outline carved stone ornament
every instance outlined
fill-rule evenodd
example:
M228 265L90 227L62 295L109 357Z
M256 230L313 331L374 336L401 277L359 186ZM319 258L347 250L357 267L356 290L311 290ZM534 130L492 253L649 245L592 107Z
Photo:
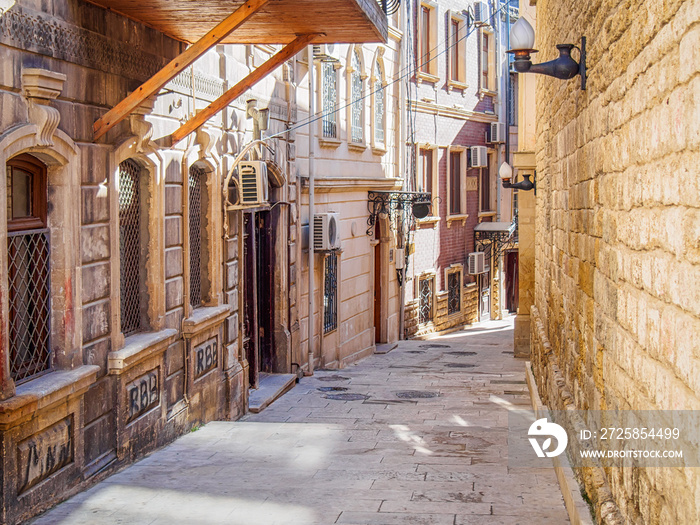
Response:
M152 112L155 104L155 97L150 97L133 110L129 117L130 133L136 137L136 153L142 153L150 141L153 133L152 124L146 121L145 117Z
M27 102L29 122L37 126L36 140L39 146L53 147L53 136L60 122L60 115L57 109L49 105L51 100L56 99L62 91L66 75L38 68L23 68L22 73L22 92Z
M216 143L216 135L213 130L205 126L200 126L195 133L195 142L199 147L199 158L203 159L211 156L211 152Z

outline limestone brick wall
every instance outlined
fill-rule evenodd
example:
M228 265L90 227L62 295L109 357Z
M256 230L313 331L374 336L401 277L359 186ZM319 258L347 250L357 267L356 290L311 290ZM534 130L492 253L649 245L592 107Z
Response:
M406 304L405 311L405 334L407 338L418 337L455 328L478 321L478 295L476 283L470 283L463 287L461 308L459 312L454 314L448 314L447 302L448 298L447 292L437 293L435 307L435 316L433 322L419 324L419 300L415 299Z
M583 28L588 39L588 90L580 91L578 78L570 81L538 77L536 265L533 362L540 390L550 406L586 409L700 409L700 250L698 242L700 219L698 178L700 103L700 3L689 0L652 0L591 2L540 0L537 4L537 62L555 58L555 43L578 43ZM700 508L700 474L696 469L626 468L605 470L604 480L619 511L607 513L631 523L698 523ZM601 522L606 501L592 472L582 475Z

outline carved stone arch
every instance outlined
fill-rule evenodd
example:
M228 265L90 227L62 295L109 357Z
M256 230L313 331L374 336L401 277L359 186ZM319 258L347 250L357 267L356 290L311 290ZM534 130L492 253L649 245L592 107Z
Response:
M81 279L80 206L75 204L80 202L81 160L78 148L70 137L61 130L53 131L51 145L41 142L38 126L34 124L23 124L0 135L0 173L5 174L8 161L22 154L29 154L45 165L49 195L49 207L47 219L51 252L50 292L51 296L51 346L54 353L53 368L73 368L82 364L80 347L82 340ZM3 211L0 221L0 275L8 276L7 231L6 215ZM1 334L0 348L9 349L8 321L9 311L8 294L3 293L0 303ZM1 387L0 397L4 398L15 393L9 372L9 350L0 357L3 378L7 380ZM0 189L0 208L7 209L6 185L3 180Z
M124 337L121 331L120 277L119 200L119 173L121 163L127 160L135 162L142 170L141 176L148 193L140 205L145 206L147 216L147 238L144 243L146 277L144 285L145 293L148 298L145 309L149 327L153 331L161 330L165 325L165 270L164 265L165 239L164 228L165 206L165 160L153 142L144 142L140 137L132 136L115 146L110 157L108 188L110 196L110 218L111 276L111 334L113 351L124 346Z

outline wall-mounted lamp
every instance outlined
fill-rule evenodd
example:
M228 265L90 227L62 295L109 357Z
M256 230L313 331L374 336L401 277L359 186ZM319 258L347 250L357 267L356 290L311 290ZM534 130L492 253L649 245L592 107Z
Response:
M559 55L557 59L537 64L531 64L530 55L537 52L534 48L535 36L533 28L525 18L521 16L512 27L510 33L510 43L512 48L506 52L514 55L513 68L520 73L539 73L562 79L571 79L577 75L581 75L581 89L586 90L586 38L582 36L580 48L572 44L558 44ZM575 47L579 49L580 59L578 63L571 57L571 50Z
M535 189L535 182L530 180L530 174L524 174L523 176L525 180L515 183L510 183L513 173L511 166L507 162L503 162L499 168L499 177L501 178L503 187L527 191Z

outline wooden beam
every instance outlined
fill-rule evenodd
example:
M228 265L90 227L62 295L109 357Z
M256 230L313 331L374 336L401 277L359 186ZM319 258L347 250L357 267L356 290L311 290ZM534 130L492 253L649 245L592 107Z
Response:
M212 47L220 42L230 33L238 27L270 0L247 0L244 4L216 26L200 39L168 64L94 123L94 140L98 139L127 116L146 99L159 91L162 87L190 65Z
M306 47L319 34L305 34L299 36L259 67L253 71L209 105L184 124L171 135L172 145L174 145L203 124L210 118L226 107L235 99L253 86L287 60Z

